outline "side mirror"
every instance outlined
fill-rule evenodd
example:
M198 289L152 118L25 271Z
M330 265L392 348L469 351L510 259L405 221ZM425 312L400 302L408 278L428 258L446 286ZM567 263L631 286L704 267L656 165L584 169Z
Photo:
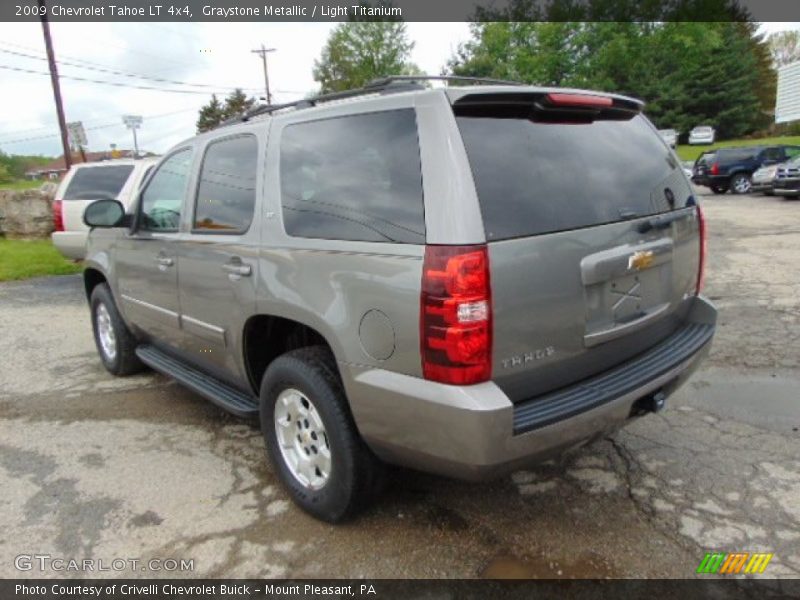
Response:
M127 220L125 210L122 204L116 199L101 199L93 202L85 209L83 216L83 221L88 227L111 228L124 226Z

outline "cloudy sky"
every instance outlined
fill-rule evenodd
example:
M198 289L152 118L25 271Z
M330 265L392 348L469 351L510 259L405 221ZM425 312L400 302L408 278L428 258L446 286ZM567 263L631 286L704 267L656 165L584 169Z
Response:
M123 114L136 114L145 117L139 134L140 148L159 153L194 133L198 110L215 90L221 96L237 86L252 94L263 95L263 72L260 58L250 51L263 43L277 50L269 55L270 85L278 102L297 99L315 88L311 69L334 23L149 23L51 23L51 29L58 62L67 121L83 121L91 150L105 150L114 142L121 148L132 148L132 136L120 121ZM0 150L8 153L59 155L61 150L40 25L36 23L0 23ZM412 60L426 72L437 75L459 43L469 38L466 23L408 23L408 31L415 44ZM799 27L798 23L764 23L769 32ZM83 81L71 78L95 79L120 84L115 86ZM138 89L129 86L154 87L158 90Z

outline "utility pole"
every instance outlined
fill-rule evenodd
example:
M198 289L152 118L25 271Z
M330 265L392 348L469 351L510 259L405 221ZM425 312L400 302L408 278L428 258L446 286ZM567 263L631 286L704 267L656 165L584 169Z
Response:
M37 0L38 6L40 10L40 15L50 74L60 131L65 162L66 169L69 170L72 164L71 150L69 142L61 96L59 79L57 69L57 65L54 54L47 16L47 8L45 4L45 0Z
M262 42L260 49L251 50L251 52L258 54L261 56L263 64L264 75L267 104L271 105L272 103L269 82L267 58L267 53L273 52L277 49L273 48L266 48Z

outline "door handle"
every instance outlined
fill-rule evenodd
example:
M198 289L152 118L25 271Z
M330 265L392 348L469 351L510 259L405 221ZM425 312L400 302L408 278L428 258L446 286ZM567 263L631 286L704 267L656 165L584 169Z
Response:
M251 275L252 270L250 265L243 264L239 263L228 263L222 265L223 270L232 275L242 276L246 277Z
M171 258L162 256L158 256L155 260L159 266L164 267L169 267L173 266L174 262L175 261Z

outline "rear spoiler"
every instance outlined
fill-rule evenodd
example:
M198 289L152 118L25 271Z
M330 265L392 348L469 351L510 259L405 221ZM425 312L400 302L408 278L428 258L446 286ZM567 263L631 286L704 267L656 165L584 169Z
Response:
M490 116L496 118L527 118L538 121L553 122L590 122L596 120L628 120L641 112L644 103L635 100L612 96L580 92L564 91L548 91L546 92L520 92L476 93L463 96L453 101L453 109L457 116Z

